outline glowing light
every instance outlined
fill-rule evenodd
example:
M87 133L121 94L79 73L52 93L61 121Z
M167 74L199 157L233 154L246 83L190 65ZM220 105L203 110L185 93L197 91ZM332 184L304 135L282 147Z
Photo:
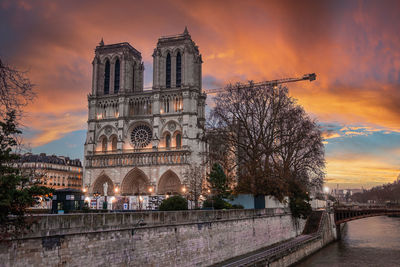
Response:
M119 188L117 187L114 189L115 193L118 193L119 192Z
M142 201L143 201L143 197L141 196L139 196L139 200Z
M169 195L166 195L165 198L168 199L169 197Z
M112 202L114 202L116 200L115 197L111 197L110 200Z
M86 193L87 192L87 188L83 188L83 192Z
M329 187L325 186L323 189L324 193L328 194L330 191Z
M182 192L185 193L186 192L186 188L184 187L182 187Z
M153 192L153 188L151 187L150 186L148 190L150 193Z
M90 197L87 197L83 200L86 202L90 202L91 201Z

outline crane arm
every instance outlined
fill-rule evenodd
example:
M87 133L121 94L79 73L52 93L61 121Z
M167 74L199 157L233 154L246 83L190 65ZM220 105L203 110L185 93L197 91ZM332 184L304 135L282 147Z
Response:
M279 84L294 82L296 82L306 80L313 81L317 78L315 73L310 73L312 74L306 74L301 77L295 78L287 78L274 80L266 81L255 83L252 85L257 86L275 86ZM204 89L205 93L210 94L214 94L219 93L225 91L225 89L223 88L215 88L213 89ZM245 84L242 84L238 87L243 88L247 87L251 84L249 83Z

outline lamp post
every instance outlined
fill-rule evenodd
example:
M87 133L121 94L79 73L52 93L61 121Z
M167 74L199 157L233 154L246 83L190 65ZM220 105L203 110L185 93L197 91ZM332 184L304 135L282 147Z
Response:
M214 204L213 206L214 202L213 204L213 197L212 192L209 188L207 191L210 196L212 205L212 209L214 210Z
M182 188L182 192L184 196L187 201L187 205L188 204L188 200L186 192L186 188L184 185Z

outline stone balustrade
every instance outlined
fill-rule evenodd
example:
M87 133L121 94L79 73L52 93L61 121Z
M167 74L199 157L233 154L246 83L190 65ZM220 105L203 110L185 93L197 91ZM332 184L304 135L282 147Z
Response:
M134 166L165 165L177 165L188 164L188 158L191 154L190 150L180 149L178 150L164 150L134 151L136 150L128 151L123 151L123 153L97 153L93 155L86 156L86 168L102 168L107 167L130 166Z

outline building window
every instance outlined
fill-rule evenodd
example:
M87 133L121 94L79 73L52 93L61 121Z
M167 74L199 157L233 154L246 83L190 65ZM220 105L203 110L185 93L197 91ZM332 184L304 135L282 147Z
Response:
M115 151L117 150L117 138L115 135L112 139L112 150Z
M104 94L109 94L110 80L110 63L108 59L105 64L105 68L104 85Z
M170 148L171 138L170 134L167 134L165 138L166 146L166 148Z
M176 96L174 99L174 110L175 112L179 112L182 111L182 97L180 96Z
M114 93L118 93L119 92L120 84L120 62L118 58L115 63L114 81Z
M182 68L181 61L181 55L179 51L176 58L176 87L181 87L181 72Z
M105 152L107 151L107 138L104 137L102 140L102 151Z
M166 88L171 88L171 57L169 53L167 54L166 63Z
M176 147L179 148L181 147L181 134L177 134L176 137Z

